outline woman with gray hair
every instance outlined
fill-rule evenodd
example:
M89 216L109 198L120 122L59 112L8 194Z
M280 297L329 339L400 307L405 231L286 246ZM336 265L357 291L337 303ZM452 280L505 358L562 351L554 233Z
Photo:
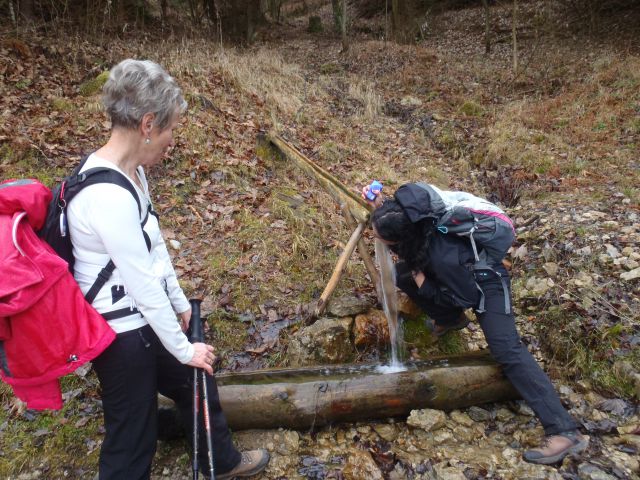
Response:
M100 454L99 476L101 480L132 480L149 478L157 439L157 392L174 400L181 413L186 430L191 438L192 376L188 366L205 369L209 394L216 478L220 480L253 475L264 469L270 458L265 449L239 453L234 447L224 414L221 409L212 368L215 358L213 347L202 343L191 343L185 334L191 315L190 305L178 283L151 201L144 168L158 164L174 145L173 133L186 106L180 89L173 78L155 62L126 59L113 68L103 89L103 101L112 124L108 142L90 155L82 167L81 172L98 167L109 168L125 176L132 188L125 188L113 183L95 183L83 189L68 205L68 221L75 259L74 276L85 294L91 290L99 275L104 275L105 265L113 264L112 273L94 297L93 305L106 319L117 335L116 340L93 363L100 382L106 431ZM204 472L209 471L205 436L199 442L199 463Z

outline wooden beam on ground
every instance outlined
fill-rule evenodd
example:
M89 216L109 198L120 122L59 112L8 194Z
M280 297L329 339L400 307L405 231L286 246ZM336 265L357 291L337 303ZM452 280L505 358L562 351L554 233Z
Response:
M314 314L316 318L320 316L326 307L329 299L337 286L338 282L347 263L362 236L365 224L363 223L359 223L350 238L343 252L339 258L329 281L318 301Z

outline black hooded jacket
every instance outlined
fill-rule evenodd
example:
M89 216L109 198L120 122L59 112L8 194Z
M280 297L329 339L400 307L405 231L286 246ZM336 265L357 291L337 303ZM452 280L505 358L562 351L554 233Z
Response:
M427 264L423 272L426 278L417 293L426 300L439 305L466 308L476 308L480 300L480 293L475 278L473 268L475 261L475 257L470 241L466 238L451 234L446 234L436 229L430 234ZM428 190L415 184L408 184L399 188L396 193L395 199L403 208L408 217L414 222L431 217L435 220L442 216L445 210L444 203L436 196L429 196Z

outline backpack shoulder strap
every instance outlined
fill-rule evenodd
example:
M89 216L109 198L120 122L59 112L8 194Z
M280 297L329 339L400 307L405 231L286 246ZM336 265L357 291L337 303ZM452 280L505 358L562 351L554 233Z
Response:
M60 200L67 204L84 188L99 183L113 183L129 191L135 200L138 207L139 214L142 215L142 207L137 192L129 180L121 173L113 169L105 167L96 167L71 176L64 182L60 196ZM87 302L91 304L95 299L98 293L109 279L115 269L115 263L110 259L106 266L100 271L96 280L85 295ZM150 241L143 229L147 248L150 248ZM143 227L148 217L147 213L140 227Z
M60 196L60 200L63 200L67 204L83 189L88 186L100 183L110 183L115 184L129 191L135 200L138 207L139 214L142 215L142 207L137 193L131 182L121 173L113 169L105 167L95 167L70 177L64 182Z

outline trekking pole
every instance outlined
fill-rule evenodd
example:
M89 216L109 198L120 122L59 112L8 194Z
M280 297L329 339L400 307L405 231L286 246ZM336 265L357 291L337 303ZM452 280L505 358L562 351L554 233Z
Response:
M193 450L192 464L193 480L197 480L199 476L199 466L198 461L199 439L199 381L198 370L195 366L193 369L193 432L192 436ZM203 337L199 313L199 306L200 300L190 300L192 311L190 322L190 342L202 341L198 339ZM196 307L198 312L197 319L194 314Z
M202 394L204 423L208 451L209 471L211 480L215 480L215 474L213 449L211 429L211 425L208 390L206 378L206 373L203 369L195 369L196 375L199 370L201 375ZM204 338L200 312L200 300L190 299L192 312L191 316L192 336L194 342L203 342ZM194 384L197 384L197 379L194 377ZM194 452L197 452L196 447L194 447ZM196 417L194 416L194 422Z

